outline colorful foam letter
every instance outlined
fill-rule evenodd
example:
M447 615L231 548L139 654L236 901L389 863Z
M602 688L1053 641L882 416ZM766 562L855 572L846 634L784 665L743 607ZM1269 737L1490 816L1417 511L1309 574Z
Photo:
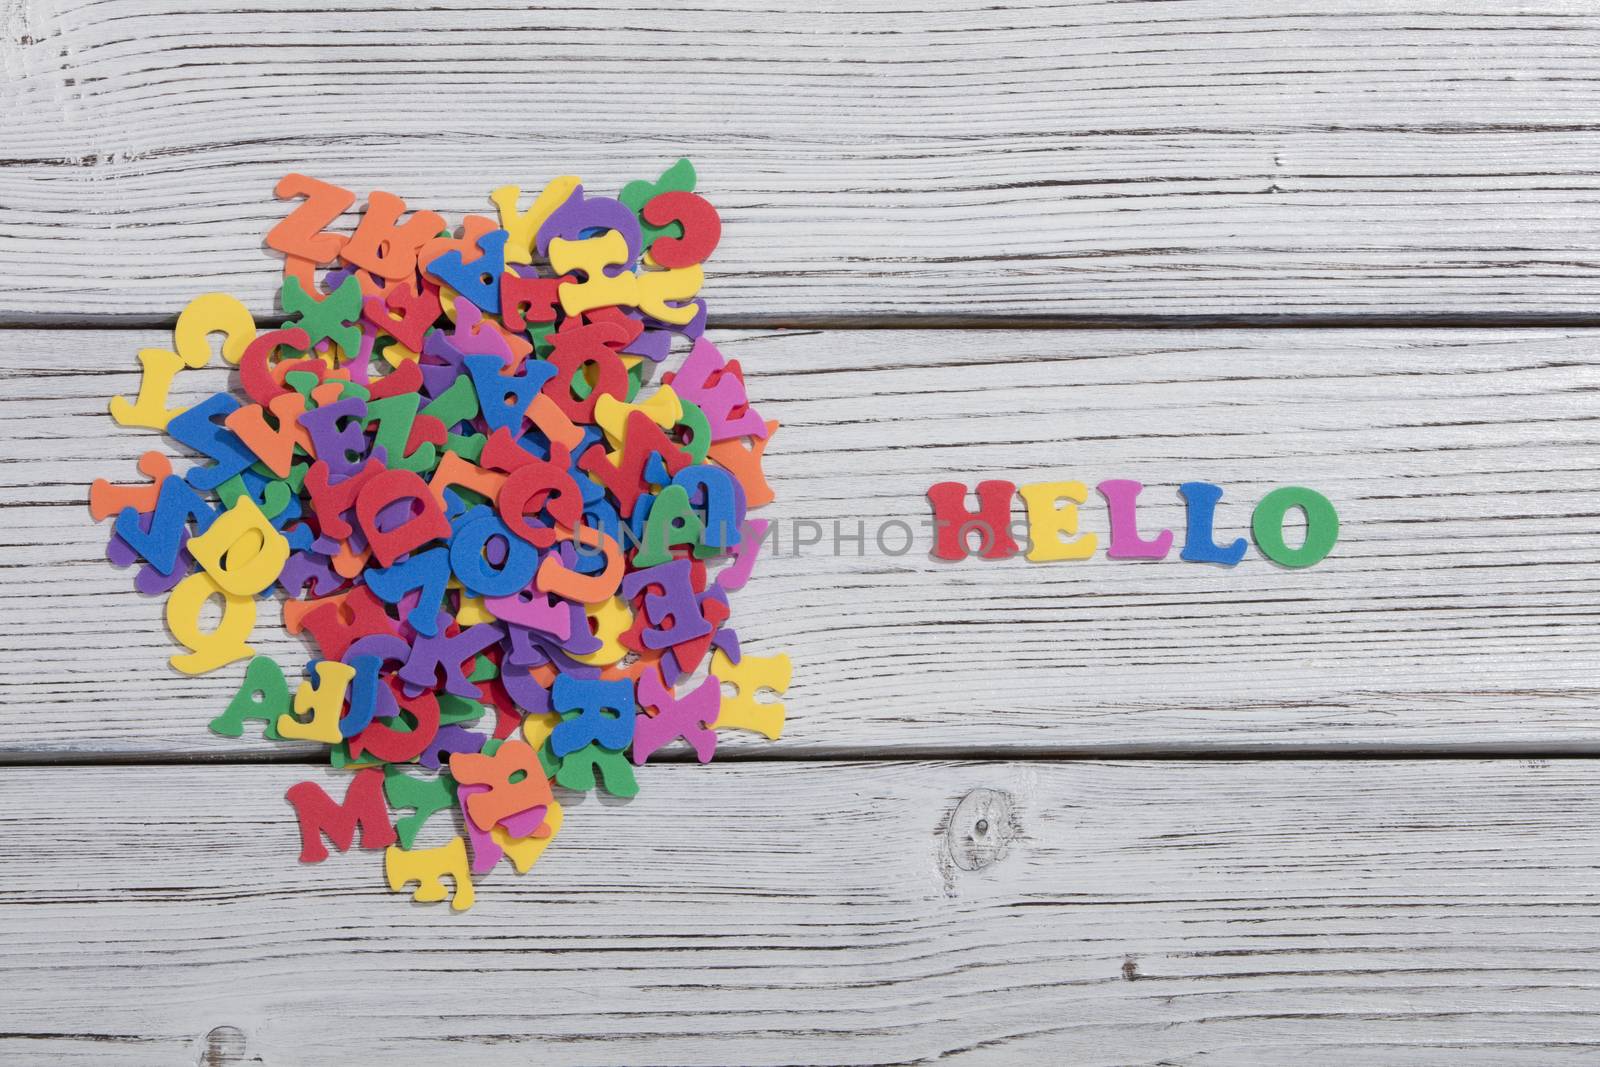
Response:
M1339 521L1336 509L1325 496L1308 488L1291 486L1274 489L1258 503L1252 515L1252 533L1258 549L1272 561L1288 568L1305 568L1316 564L1326 557L1336 544L1339 532ZM1282 526L1287 511L1299 507L1305 516L1306 530L1304 542L1297 550L1289 548L1284 538Z
M1143 539L1137 528L1137 499L1143 488L1143 484L1133 480L1114 479L1100 482L1096 488L1105 499L1108 507L1110 535L1106 556L1115 559L1162 559L1168 554L1173 540L1171 530L1164 530L1153 539Z
M344 802L337 804L319 784L310 781L300 782L290 787L285 796L295 810L301 833L302 847L299 859L303 863L318 863L328 858L329 853L322 839L325 835L341 853L350 850L358 827L361 835L360 847L369 850L383 849L395 843L397 836L390 822L383 791L384 775L378 768L357 771L348 785Z
M975 513L966 509L967 486L958 482L941 482L930 487L926 494L932 506L936 525L934 557L947 560L961 560L969 554L969 536L976 532L980 538L979 555L986 559L1005 559L1017 554L1018 547L1010 532L1010 508L1015 489L1014 483L1002 480L985 480L976 486L980 507Z
M413 893L413 900L426 903L437 902L450 898L452 910L462 911L471 907L476 897L470 875L470 866L464 838L457 836L449 844L435 848L410 851L391 846L385 850L385 872L391 892L402 892L411 881L419 886ZM453 880L454 892L452 896L444 885L443 878L449 876Z
M1078 537L1078 506L1087 500L1087 487L1081 482L1069 481L1052 483L1036 483L1021 485L1019 492L1027 506L1030 544L1026 557L1029 561L1040 562L1087 559L1093 555L1097 545L1097 537L1091 533Z

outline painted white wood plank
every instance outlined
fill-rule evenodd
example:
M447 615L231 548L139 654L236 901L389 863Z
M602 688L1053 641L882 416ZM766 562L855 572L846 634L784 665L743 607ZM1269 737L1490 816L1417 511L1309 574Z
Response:
M19 1063L207 1064L380 1062L607 1064L1204 1063L1529 1064L1588 1063L1599 1045L1600 767L1590 761L1417 763L758 764L648 767L642 793L628 804L573 803L560 836L530 875L489 874L468 913L412 904L385 892L378 855L359 852L303 867L284 788L308 774L337 790L333 772L295 766L0 769L0 841L11 858L0 894L0 1058Z
M1599 364L1595 331L943 331L723 332L716 339L747 368L753 402L784 423L767 454L783 553L763 558L750 585L733 597L734 623L754 655L788 652L795 668L782 744L729 736L728 751L802 753L1146 750L1209 746L1600 746L1597 692L1600 490ZM164 339L156 332L0 332L0 429L9 443L0 479L0 753L232 754L271 746L213 738L204 728L237 686L243 666L189 679L169 669L161 603L132 592L132 577L102 560L108 528L91 523L84 502L92 478L132 476L134 458L159 437L116 428L104 413L107 396L134 391L133 352ZM1285 571L1252 552L1233 570L1181 562L1133 563L1105 558L1106 514L1097 497L1081 514L1103 550L1087 562L932 561L925 531L910 554L885 557L873 542L879 523L927 519L926 487L947 477L972 484L989 476L1020 482L1131 477L1147 484L1143 529L1184 528L1176 485L1197 478L1224 485L1218 540L1247 533L1249 508L1274 485L1303 484L1322 490L1340 509L1344 529L1332 557L1310 570ZM305 648L262 625L262 646L290 664L305 662ZM866 529L865 554L832 554L833 522L847 535ZM185 396L196 397L225 384L221 371L196 373ZM810 520L823 542L796 553L793 531Z
M278 175L298 169L365 190L378 186L451 214L488 210L487 190L506 181L532 186L570 169L606 191L689 153L729 224L706 289L717 313L776 323L799 316L944 316L1593 315L1600 238L1600 141L1594 137L1600 16L1586 1L1410 0L1394 3L1121 2L876 4L717 2L657 9L615 0L552 9L467 1L406 7L368 0L239 8L206 0L18 0L1 14L0 322L167 321L193 293L223 287L266 307L271 261L259 239L281 210L270 195Z

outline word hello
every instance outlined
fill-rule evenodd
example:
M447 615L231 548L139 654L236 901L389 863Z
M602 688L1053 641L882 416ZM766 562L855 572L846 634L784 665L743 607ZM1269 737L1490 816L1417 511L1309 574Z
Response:
M1078 506L1087 502L1087 485L1073 481L1024 484L1020 488L1005 480L987 480L976 485L977 511L967 509L967 486L957 482L941 482L928 489L936 529L934 558L956 561L968 557L971 534L979 534L978 556L987 559L1009 559L1021 550L1009 531L1013 495L1019 494L1026 505L1029 546L1024 558L1038 562L1085 559L1094 555L1099 541L1095 533L1078 534ZM1286 568L1305 568L1324 560L1338 540L1339 518L1330 500L1312 489L1292 486L1276 488L1261 499L1252 513L1251 532L1257 548L1266 558ZM1175 538L1169 529L1147 538L1138 530L1137 501L1144 486L1136 480L1103 480L1095 488L1107 504L1109 527L1108 559L1165 559ZM1224 492L1214 484L1195 481L1178 486L1186 506L1186 536L1179 555L1181 560L1235 566L1248 551L1243 536L1224 546L1214 542L1214 511ZM1304 541L1297 547L1288 546L1283 527L1287 514L1297 508L1304 514Z

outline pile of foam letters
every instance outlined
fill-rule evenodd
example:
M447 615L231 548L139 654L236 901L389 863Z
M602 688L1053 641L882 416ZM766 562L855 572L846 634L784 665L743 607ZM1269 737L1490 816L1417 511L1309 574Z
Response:
M504 860L525 873L562 825L555 789L635 795L634 767L681 738L702 763L712 759L720 729L781 733L788 658L742 656L728 600L748 579L767 524L745 513L773 499L760 464L775 428L749 404L741 368L704 338L703 263L719 242L721 222L683 159L654 181L633 181L616 198L587 196L577 178L555 179L525 209L514 185L490 194L499 216L467 215L458 229L386 192L372 192L352 233L334 230L356 195L302 174L282 178L276 196L298 204L265 237L284 258L281 327L261 331L241 302L222 293L199 296L178 316L173 349L142 349L138 396L110 401L117 424L162 430L200 458L181 476L154 450L137 464L151 484L93 485L92 516L115 521L107 556L118 566L136 566L139 591L166 596L167 627L186 650L170 662L189 675L248 660L238 693L210 728L230 738L258 719L268 740L325 742L334 766L353 772L342 802L309 780L289 789L306 863L326 859L327 847L383 849L389 888L465 910L474 900L473 880ZM294 687L279 664L248 647L261 599L279 593L287 630L308 636L318 653ZM217 337L240 387L180 410L167 407L178 374L210 363ZM419 831L435 815L463 827L441 847L419 847ZM200 613L211 602L221 613L207 626Z

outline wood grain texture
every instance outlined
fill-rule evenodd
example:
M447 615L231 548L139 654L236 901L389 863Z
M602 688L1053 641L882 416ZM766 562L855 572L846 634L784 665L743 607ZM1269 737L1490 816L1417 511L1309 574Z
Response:
M789 728L779 746L729 735L728 753L788 756L1121 752L1510 747L1597 751L1595 497L1600 488L1596 331L1274 331L954 331L720 332L713 336L747 368L753 402L783 424L768 454L783 552L763 558L750 585L734 597L734 621L752 654L790 654ZM239 682L242 666L191 680L170 670L160 603L133 593L131 577L103 561L107 528L91 523L83 502L94 476L126 477L157 435L117 430L104 413L107 396L134 391L133 352L165 340L158 332L11 331L0 335L0 429L11 442L0 476L5 565L0 573L0 750L13 760L57 755L227 756L271 748L256 739L228 743L204 731ZM1238 567L1105 559L1106 513L1097 498L1083 509L1084 528L1102 537L1102 552L1082 563L934 562L925 530L907 555L884 555L872 536L884 522L922 523L930 483L991 477L1017 482L1133 478L1146 483L1143 529L1184 528L1177 484L1198 478L1224 485L1218 540L1248 532L1249 507L1275 485L1315 486L1339 506L1344 530L1332 557L1310 570L1283 571L1252 551ZM259 644L291 664L305 661L304 645L267 636ZM192 399L227 383L219 368L184 384ZM794 532L810 522L822 543L796 552ZM864 528L866 544L832 546L834 521L846 537ZM897 550L905 532L891 527L884 543Z
M506 181L532 186L569 169L606 191L689 153L729 224L706 290L717 314L749 324L915 315L998 319L1425 315L1593 317L1597 281L1600 83L1590 76L1600 49L1600 14L1585 0L1360 0L1264 5L1250 1L897 4L723 1L655 10L619 0L547 9L482 3L293 2L243 9L202 0L15 0L0 11L0 114L0 323L167 322L192 293L224 287L263 307L270 291L260 236L283 209L270 196L279 175L298 169L366 191L376 185L451 214L488 210L487 189Z
M0 893L0 1057L9 1062L340 1064L351 1060L487 1064L905 1064L1128 1063L1536 1065L1588 1062L1600 1046L1600 888L1600 766L1590 761L1417 763L759 764L647 768L640 797L623 806L576 802L557 841L528 876L498 870L480 882L475 908L458 916L386 894L378 855L362 852L303 867L284 788L307 773L337 789L333 772L291 767L117 767L76 774L34 767L1 769L0 841L11 860ZM228 1054L198 1059L210 1043Z

